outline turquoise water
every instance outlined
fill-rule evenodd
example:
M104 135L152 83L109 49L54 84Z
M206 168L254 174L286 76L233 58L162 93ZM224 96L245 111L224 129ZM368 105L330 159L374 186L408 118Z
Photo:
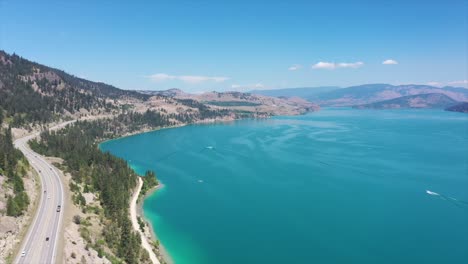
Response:
M434 110L373 111L344 109L325 109L309 115L292 117L278 117L267 120L246 120L225 124L189 126L153 132L102 143L101 148L126 159L141 173L148 169L155 170L165 187L147 199L144 204L145 215L153 224L160 239L176 264L266 263L468 263L468 140L468 115ZM426 190L440 194L429 195Z

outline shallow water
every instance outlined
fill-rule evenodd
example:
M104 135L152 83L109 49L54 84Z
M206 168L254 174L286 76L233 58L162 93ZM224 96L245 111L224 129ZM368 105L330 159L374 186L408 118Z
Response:
M394 110L376 111L345 109L324 109L319 112L303 116L274 118L267 120L247 120L215 125L196 125L158 131L101 143L101 148L125 159L141 174L148 169L155 170L165 187L147 199L144 204L145 215L153 224L158 236L176 264L269 263L468 263L468 140L468 115L436 110Z

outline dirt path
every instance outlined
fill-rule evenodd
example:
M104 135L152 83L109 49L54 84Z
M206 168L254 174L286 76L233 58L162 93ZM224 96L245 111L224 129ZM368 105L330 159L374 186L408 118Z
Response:
M130 212L132 224L134 229L140 234L143 248L147 250L149 254L151 261L155 264L160 264L159 260L157 259L156 255L153 251L151 246L145 235L140 229L137 219L137 202L143 183L142 179L138 176L138 183L137 188L132 197L130 207Z

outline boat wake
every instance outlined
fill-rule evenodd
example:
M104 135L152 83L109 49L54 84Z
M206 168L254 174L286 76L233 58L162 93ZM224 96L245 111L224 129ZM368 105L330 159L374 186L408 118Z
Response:
M450 202L456 206L460 208L463 208L468 209L468 202L460 200L457 199L452 197L446 196L442 194L428 190L426 190L427 195L436 196L442 199Z
M439 196L441 195L435 192L429 191L431 190L426 190L426 193L430 195Z

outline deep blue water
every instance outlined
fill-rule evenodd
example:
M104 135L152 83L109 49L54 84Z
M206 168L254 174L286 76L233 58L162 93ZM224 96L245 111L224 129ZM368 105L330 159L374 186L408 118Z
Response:
M393 110L377 111L342 109L325 109L319 112L303 116L273 118L268 120L244 120L230 123L209 125L196 125L158 131L101 143L101 148L125 159L141 174L147 169L155 170L165 187L144 201L145 216L152 222L158 236L176 264L266 263L468 263L468 142L468 115L437 110ZM440 195L428 194L427 189Z

